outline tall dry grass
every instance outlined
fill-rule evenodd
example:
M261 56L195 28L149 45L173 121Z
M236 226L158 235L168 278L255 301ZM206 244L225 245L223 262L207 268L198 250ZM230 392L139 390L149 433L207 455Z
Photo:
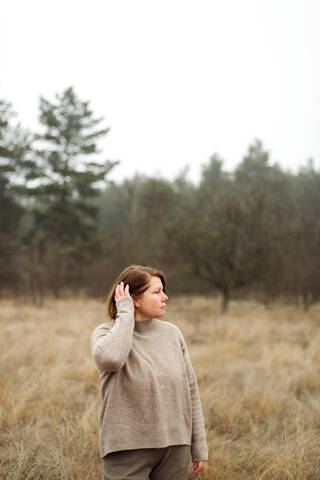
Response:
M205 298L176 298L169 303L166 319L178 325L185 335L198 379L207 429L210 460L205 470L197 478L220 480L320 480L320 306L314 306L307 315L292 307L279 305L268 311L254 302L236 302L232 304L230 312L222 318L218 313L218 302ZM28 480L43 479L84 480L100 478L100 460L98 450L98 432L99 384L97 372L90 355L89 341L92 329L104 320L104 305L92 300L76 299L50 302L42 309L8 300L3 302L0 309L1 327L0 346L2 358L0 369L0 478L10 480ZM188 479L193 478L190 464Z

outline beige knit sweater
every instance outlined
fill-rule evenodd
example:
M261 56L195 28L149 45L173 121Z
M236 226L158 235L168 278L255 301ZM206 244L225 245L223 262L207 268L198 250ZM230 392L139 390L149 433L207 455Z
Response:
M182 333L174 324L157 319L135 321L132 297L123 297L116 303L118 314L114 321L102 324L95 329L92 335L92 353L100 374L102 403L100 413L100 452L102 457L113 451L142 448L160 448L172 445L191 445L192 461L205 461L209 458L203 416L197 382L196 378Z

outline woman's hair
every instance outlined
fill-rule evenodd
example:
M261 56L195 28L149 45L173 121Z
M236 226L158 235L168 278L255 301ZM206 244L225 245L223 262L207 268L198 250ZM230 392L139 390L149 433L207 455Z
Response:
M114 282L112 287L109 293L107 301L107 313L111 319L115 319L117 312L115 300L114 296L117 285L122 281L124 282L124 287L127 283L129 286L129 291L130 295L136 298L140 297L148 288L151 277L157 276L161 281L163 286L163 290L166 294L165 285L165 277L162 271L148 266L132 265L123 270Z

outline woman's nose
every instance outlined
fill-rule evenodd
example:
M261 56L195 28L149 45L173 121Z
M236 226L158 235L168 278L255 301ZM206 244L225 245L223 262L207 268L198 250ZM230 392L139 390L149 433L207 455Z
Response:
M168 296L165 294L164 293L163 300L163 301L167 301L168 300Z

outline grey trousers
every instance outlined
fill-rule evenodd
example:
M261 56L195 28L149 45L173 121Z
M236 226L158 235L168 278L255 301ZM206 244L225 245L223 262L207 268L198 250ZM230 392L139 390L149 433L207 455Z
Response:
M128 450L113 452L103 458L103 480L185 480L190 460L191 447L187 445L175 445L162 448L152 448Z

